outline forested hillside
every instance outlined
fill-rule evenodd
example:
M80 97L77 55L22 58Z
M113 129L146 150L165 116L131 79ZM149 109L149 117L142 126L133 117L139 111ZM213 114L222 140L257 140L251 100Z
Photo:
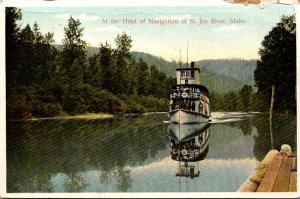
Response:
M195 66L200 67L202 72L208 71L212 72L226 76L232 77L240 81L244 81L248 83L254 84L254 72L256 65L257 60L251 59L253 60L235 59L206 59L204 60L196 61ZM179 63L174 61L170 62L160 57L155 56L147 53L132 51L132 55L137 58L142 58L149 65L157 65L159 69L167 74L175 75L174 69L179 68ZM94 51L93 49L90 49L90 53ZM182 66L186 65L185 62Z
M195 66L201 68L201 84L207 86L211 92L221 94L225 94L231 91L237 91L241 89L243 85L254 85L254 75L253 73L255 69L257 60L231 59L219 59L215 60L211 59L208 59L195 62ZM159 70L163 72L168 76L176 77L175 69L179 67L179 62L172 61L168 61L160 57L155 56L148 53L133 51L131 53L132 57L137 60L140 58L146 62L148 66L155 66ZM92 56L95 54L97 54L99 49L95 47L87 47L88 56ZM56 45L56 49L61 49L63 46ZM183 66L187 64L186 63L181 65Z
M236 92L240 90L244 85L248 84L252 85L253 79L253 74L252 67L254 63L254 60L243 60L239 59L231 60L227 60L204 60L196 63L196 67L200 67L201 71L201 84L205 85L209 90L212 93L223 95L230 92ZM155 56L147 53L134 51L130 53L134 59L143 59L148 66L155 66L159 71L163 72L168 76L176 77L175 69L179 67L179 63L174 61L170 62L160 57ZM88 56L92 56L98 53L99 49L95 47L87 47L87 52ZM239 69L232 71L224 69L223 68L224 74L216 69L223 67L221 66L218 66L218 63L225 63L224 68L230 69L236 67ZM58 45L54 45L58 50L62 50L62 46ZM240 79L233 77L235 73L235 77L240 77ZM248 69L242 69L248 66ZM237 65L238 62L242 65ZM232 66L229 64L232 63ZM248 81L246 80L248 77Z
M252 66L254 62L253 60L249 61L235 59L237 60L208 60L200 61L196 63L196 67L199 67L201 70L201 84L205 85L211 93L225 94L229 92L236 91L240 90L245 84L253 84L253 70L254 70ZM149 65L155 65L159 70L164 72L168 75L175 76L175 69L179 67L179 62L169 62L160 57L154 56L147 53L133 51L132 53L133 57L141 58ZM243 69L250 65L251 70L249 69ZM234 66L238 69L233 70ZM219 69L223 67L223 70ZM184 63L182 66L184 67ZM224 73L223 75L222 70ZM240 65L237 64L240 63Z
M253 72L255 68L256 62L255 60L231 59L219 59L217 60L205 60L196 62L196 67L200 67L201 71L201 83L207 87L211 93L215 93L223 95L229 92L233 92L240 90L245 84L254 85ZM171 62L159 57L146 53L142 52L132 51L131 54L136 60L143 59L148 66L155 66L159 71L163 72L168 76L176 77L175 69L179 67L179 62L171 61ZM99 49L95 47L87 47L87 52L88 56L92 56L98 53ZM62 50L62 46L56 45L55 46L58 50ZM184 64L181 65L184 67Z
M203 72L208 71L215 72L213 73L221 74L225 76L232 77L240 81L242 81L252 85L254 84L254 71L256 67L257 60L232 59L219 59L215 60L207 59L208 60L203 60L196 62L196 66L198 64Z
M209 72L215 73L215 75L220 74L220 75L233 78L244 83L254 85L254 71L256 67L257 60L253 59L249 60L241 59L206 59L204 60L196 61L195 66L200 68L203 73ZM131 53L133 57L137 59L142 58L149 66L154 65L161 71L165 72L168 75L175 76L175 69L179 67L179 62L173 61L168 61L160 57L152 55L148 53L142 52L132 51ZM88 47L87 49L89 57L98 52L98 48L92 47ZM186 63L182 65L183 67Z
M207 87L211 93L215 93L223 95L229 92L234 92L239 91L245 84L254 85L253 72L256 65L256 60L230 59L219 59L217 60L207 60L197 61L195 65L201 69L201 83ZM160 57L155 56L148 53L134 51L130 54L137 60L140 58L146 62L148 66L155 66L159 70L170 76L176 77L175 69L179 67L179 62L172 61L168 61ZM94 47L88 47L87 49L89 57L97 53L98 53L98 49ZM59 46L55 46L59 49L62 48ZM186 63L181 65L183 66L187 64Z

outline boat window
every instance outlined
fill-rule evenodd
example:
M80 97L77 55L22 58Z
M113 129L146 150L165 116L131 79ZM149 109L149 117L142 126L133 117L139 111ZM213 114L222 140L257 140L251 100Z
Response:
M181 77L185 77L185 71L181 71Z
M186 77L190 77L191 75L190 76L190 71L186 71Z

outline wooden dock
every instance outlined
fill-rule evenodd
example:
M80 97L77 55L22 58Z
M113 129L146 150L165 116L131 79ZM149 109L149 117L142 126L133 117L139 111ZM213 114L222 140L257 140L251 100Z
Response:
M297 192L297 166L296 159L295 155L288 155L280 153L276 150L271 150L262 161L243 185L239 188L238 192Z

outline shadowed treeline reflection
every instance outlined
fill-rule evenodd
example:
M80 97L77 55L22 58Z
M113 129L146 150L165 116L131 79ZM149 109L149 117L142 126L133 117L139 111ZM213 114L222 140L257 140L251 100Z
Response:
M170 137L165 132L168 127L172 130L170 125L162 123L168 117L163 114L151 114L147 116L143 115L135 116L130 115L102 120L50 120L7 122L7 192L86 192L145 191L154 191L158 190L179 191L174 185L176 178L174 174L177 161L171 160L169 143ZM218 160L231 163L232 160L237 166L246 159L251 160L256 159L260 161L271 148L279 149L282 144L288 144L296 151L296 120L295 116L273 115L273 140L271 144L271 136L269 128L268 115L260 114L249 119L237 122L214 124L209 127L209 150L204 160L199 163L203 176L190 182L190 189L194 191L206 190L211 191L218 190L218 186L210 188L199 186L205 178L205 184L226 183L221 180L213 181L216 173L221 175L230 174L238 179L241 174L237 175L232 167L219 167L210 163ZM199 139L200 133L186 135L189 141L193 140L189 138L197 137L192 144L201 143ZM240 172L251 172L246 165ZM230 190L237 188L240 184L235 184ZM219 190L228 191L223 187L219 185ZM214 169L225 170L222 174ZM243 182L248 174L238 181ZM165 164L169 164L170 168L165 168ZM172 135L177 135L175 130ZM155 185L162 183L159 187ZM150 181L151 186L147 186Z
M259 114L254 117L244 120L236 122L226 123L222 125L230 127L229 131L233 131L234 129L239 130L243 133L244 137L254 137L254 145L252 151L257 161L261 161L265 156L269 150L274 149L280 150L281 144L287 144L291 146L293 151L296 151L297 144L296 141L296 117L292 115L273 115L272 125L273 127L273 135L270 133L269 116L268 114ZM232 137L227 131L227 136L223 135L219 138L225 142L229 143L233 142L240 137ZM217 125L212 128L213 134L215 130L219 134L226 129L221 127ZM274 141L272 144L271 139L272 135ZM214 128L219 128L217 130ZM214 142L217 143L221 142Z
M125 191L131 186L130 171L127 166L141 165L146 162L147 158L152 159L156 156L158 152L166 147L167 141L167 137L163 132L166 125L161 122L165 116L157 114L155 118L146 116L140 117L132 116L128 116L116 119L98 120L65 120L63 121L53 120L18 122L7 122L7 163L8 175L7 182L8 192L53 192L53 187L49 179L59 173L63 173L67 176L63 185L66 192L76 192L83 191L87 184L84 180L85 171L96 169L101 170L100 175L100 179L101 183L108 183L113 176L117 181L117 191Z
M270 132L270 128L268 120L270 116L265 114L254 118L252 124L257 130L257 136L255 136L255 144L253 150L255 156L257 160L261 161L270 149L275 149L280 150L281 144L286 144L290 145L293 151L297 151L296 132L296 125L297 121L295 116L291 116L273 115L272 125L273 127L273 135ZM273 136L274 143L271 142Z

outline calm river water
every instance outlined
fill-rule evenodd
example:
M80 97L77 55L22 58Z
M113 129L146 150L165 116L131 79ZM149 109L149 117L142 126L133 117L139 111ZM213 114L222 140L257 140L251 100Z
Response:
M178 161L172 159L170 153L171 148L169 131L171 124L163 123L167 118L166 114L152 114L148 115L135 115L119 116L112 119L90 119L21 121L7 122L7 192L141 192L235 192L247 178L271 148L279 149L282 144L288 144L296 151L296 117L273 115L273 135L270 134L268 115L258 114L245 120L235 121L248 115L233 116L229 114L219 114L220 118L205 131L210 131L208 140L209 146L207 154L198 164L200 173L199 177L190 178L176 176L178 165Z

